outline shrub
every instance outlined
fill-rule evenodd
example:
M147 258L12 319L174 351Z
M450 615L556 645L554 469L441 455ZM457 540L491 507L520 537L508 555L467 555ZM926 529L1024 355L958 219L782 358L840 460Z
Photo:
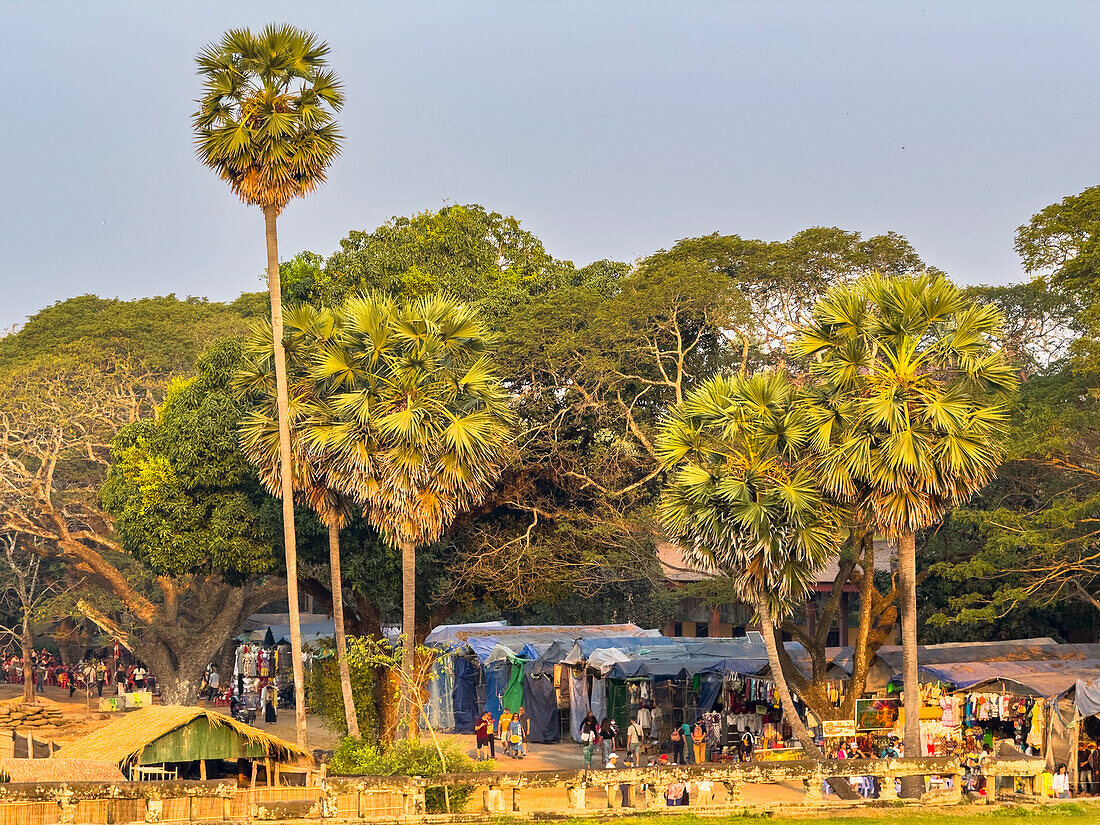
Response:
M322 654L313 660L310 677L307 681L307 700L313 713L322 717L331 730L346 734L347 728L337 660L334 655L332 640L322 640ZM376 670L349 659L353 698L361 734L364 739L377 739L380 735L380 725L374 698L376 686Z
M462 773L492 770L494 762L489 761L478 763L464 753L456 743L448 740L440 742L445 764L440 761L440 755L433 741L417 742L397 741L384 750L363 740L354 740L349 737L342 740L328 766L332 774L387 776L400 775L430 777L445 773ZM446 811L443 787L429 787L424 795L428 813L439 813ZM452 811L462 810L472 790L472 786L453 786L449 789Z

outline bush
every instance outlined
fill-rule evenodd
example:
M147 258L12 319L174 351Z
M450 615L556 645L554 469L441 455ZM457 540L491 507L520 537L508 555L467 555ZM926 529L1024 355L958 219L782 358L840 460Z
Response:
M322 645L322 655L314 659L307 685L307 700L313 713L323 718L327 727L334 731L346 734L347 728L337 660L333 654L333 640L323 640ZM364 739L377 739L380 734L379 718L374 699L376 684L376 674L375 669L358 664L353 660L349 660L353 698L361 734Z
M460 750L459 746L452 741L440 741L446 770L433 741L418 742L398 741L385 750L364 740L354 740L349 737L342 740L329 764L329 769L332 774L387 776L397 775L431 777L444 773L461 773L493 770L492 761L478 763ZM428 813L446 812L443 787L428 787L424 796ZM462 810L472 790L472 786L453 786L449 789L452 811Z

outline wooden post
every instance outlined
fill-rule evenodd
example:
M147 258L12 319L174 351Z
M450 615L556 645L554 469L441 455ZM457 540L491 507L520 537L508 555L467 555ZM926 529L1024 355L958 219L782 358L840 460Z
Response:
M1070 748L1068 769L1071 789L1078 794L1080 793L1079 782L1079 739L1080 735L1079 731L1080 721L1076 718L1070 726Z
M275 786L281 786L281 763L277 762L274 765L274 782Z
M265 773L267 786L272 788L273 772L273 767L271 758L269 757L265 759Z
M207 780L207 765L205 759L200 759L200 780L205 781Z
M253 758L252 763L251 777L250 790L255 790L257 779L258 769L258 765L257 761Z

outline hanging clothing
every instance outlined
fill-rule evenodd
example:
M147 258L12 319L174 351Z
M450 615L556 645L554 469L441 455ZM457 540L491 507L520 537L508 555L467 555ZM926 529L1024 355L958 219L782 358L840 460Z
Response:
M592 681L591 692L589 703L593 713L597 719L602 719L605 715L607 704L607 684L606 679L593 677Z
M579 729L586 715L589 705L587 685L587 676L584 672L570 669L568 673L570 697L570 727L573 740L579 743L581 739Z

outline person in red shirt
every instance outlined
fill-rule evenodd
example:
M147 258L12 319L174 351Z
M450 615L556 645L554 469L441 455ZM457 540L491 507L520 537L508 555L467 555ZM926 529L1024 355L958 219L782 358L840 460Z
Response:
M478 720L475 726L475 733L477 744L477 760L482 761L495 757L494 746L494 720L487 710Z

